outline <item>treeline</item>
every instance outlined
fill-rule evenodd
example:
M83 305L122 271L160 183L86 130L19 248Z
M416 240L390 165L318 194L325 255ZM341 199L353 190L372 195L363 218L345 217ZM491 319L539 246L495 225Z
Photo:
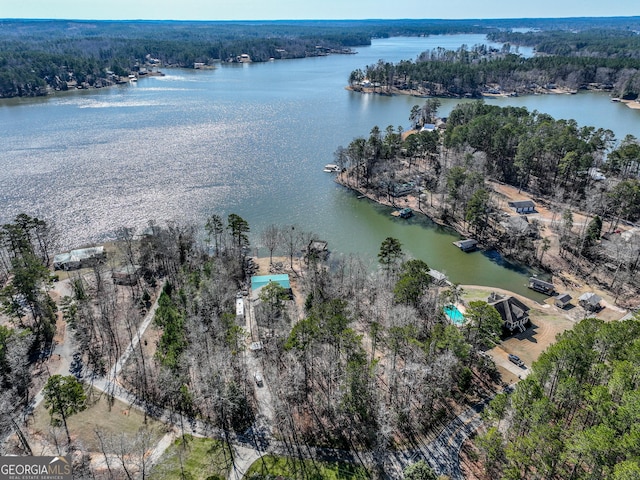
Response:
M640 59L640 37L636 31L628 29L613 29L594 28L582 31L569 31L563 30L520 32L506 31L492 32L487 35L488 39L498 42L505 42L517 45L525 45L534 47L536 52L550 55L567 56L583 56L605 58L627 58Z
M614 480L624 480L640 477L640 352L640 322L633 320L607 323L594 319L587 319L579 323L575 328L560 335L557 342L548 348L533 365L531 374L517 385L511 395L500 394L488 406L485 415L491 427L475 441L481 452L488 478L519 479L523 478L568 479L583 479L604 478Z
M395 64L381 60L376 64L366 66L364 70L356 69L350 74L349 82L353 89L361 89L363 80L367 80L382 91L403 90L415 90L424 95L446 97L479 97L484 93L526 94L560 87L571 90L594 88L612 91L614 95L627 99L636 99L640 91L640 59L631 56L617 55L604 58L560 55L526 58L510 53L511 48L508 43L501 51L480 44L469 49L464 46L456 51L440 49L424 52L414 61L403 60Z
M125 76L145 66L173 66L191 68L197 63L210 64L215 61L228 61L247 53L253 61L262 62L272 58L281 59L323 55L328 52L346 53L352 47L370 44L371 38L395 35L421 35L486 31L486 28L462 22L414 21L408 20L392 21L205 22L111 21L3 20L0 25L0 97L45 95L48 88L65 90L68 82L91 86L109 85L118 80L106 72L111 71L117 76Z
M109 85L115 81L106 74L106 69L118 76L125 76L145 65L148 59L160 60L159 64L190 68L196 63L209 64L214 61L225 61L246 53L255 61L266 61L272 58L299 58L346 51L353 47L370 44L372 38L381 38L393 36L419 36L464 33L489 33L507 26L558 28L582 28L598 20L609 28L632 29L637 22L635 17L616 19L578 19L460 20L381 20L230 22L23 20L0 20L0 97L45 95L48 88L63 89L72 81L91 86Z
M126 76L145 67L172 66L191 68L197 63L210 64L215 61L235 60L240 54L249 54L253 61L266 61L272 58L298 58L348 50L352 46L369 45L371 36L363 31L337 27L305 27L301 26L224 23L172 22L91 22L69 21L4 21L0 25L0 97L45 95L48 88L63 90L67 88L67 81L91 86L110 85L120 76Z
M52 283L48 266L57 247L57 236L54 228L40 219L20 213L11 223L3 224L0 229L0 311L3 315L3 321L0 325L0 409L3 413L0 419L0 437L4 438L5 433L14 428L12 413L20 406L28 404L31 399L29 390L32 380L32 367L34 363L39 363L48 357L52 350L54 336L56 332L57 306L47 292Z

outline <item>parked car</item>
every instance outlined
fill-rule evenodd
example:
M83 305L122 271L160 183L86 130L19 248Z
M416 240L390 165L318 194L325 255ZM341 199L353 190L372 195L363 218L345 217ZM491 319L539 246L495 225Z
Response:
M261 373L256 371L254 374L254 378L256 383L258 387L262 387L263 385L263 378Z
M525 367L525 365L523 361L516 355L512 354L509 354L508 357L509 361L520 367Z

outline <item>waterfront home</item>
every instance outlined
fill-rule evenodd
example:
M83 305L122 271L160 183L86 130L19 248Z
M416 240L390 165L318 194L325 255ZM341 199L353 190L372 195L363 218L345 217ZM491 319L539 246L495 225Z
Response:
M510 216L503 221L499 223L505 230L510 235L536 237L538 236L538 231L537 227L529 222L526 216L516 215L513 216L506 214Z
M77 249L61 254L55 255L53 261L53 266L55 270L63 269L66 270L71 270L90 267L100 262L106 258L106 254L104 250L104 246L98 246L81 249Z
M503 327L512 333L516 330L523 332L526 330L526 326L529 322L529 317L528 312L531 309L515 297L502 295L492 292L487 301L487 303L495 308L500 315L503 321Z
M552 295L555 291L555 287L552 283L541 280L536 277L529 277L529 288L534 290L548 295Z
M535 211L535 205L533 201L529 200L523 201L516 201L508 202L508 206L514 209L518 213L530 213Z
M475 250L477 247L478 242L474 239L463 239L465 240L461 240L453 242L453 244L460 248L461 250L465 252L469 252Z
M398 184L394 184L391 186L390 193L391 196L396 197L405 196L411 193L414 193L416 189L416 186L414 182L408 182L406 183Z
M562 293L557 295L554 300L554 304L559 308L563 309L567 307L572 299L570 295L566 293Z
M579 305L589 312L595 312L599 311L602 307L600 304L602 298L592 292L588 292L581 295L578 299Z

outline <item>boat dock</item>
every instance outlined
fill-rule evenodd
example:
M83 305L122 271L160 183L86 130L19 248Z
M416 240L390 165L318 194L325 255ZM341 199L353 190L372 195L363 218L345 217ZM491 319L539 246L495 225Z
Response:
M453 242L453 244L460 248L461 250L465 252L469 252L475 250L477 247L478 242L474 239L463 239L465 240L461 240Z
M395 211L391 213L392 216L401 218L405 219L409 218L414 215L413 214L413 210L412 209L407 207L400 210Z

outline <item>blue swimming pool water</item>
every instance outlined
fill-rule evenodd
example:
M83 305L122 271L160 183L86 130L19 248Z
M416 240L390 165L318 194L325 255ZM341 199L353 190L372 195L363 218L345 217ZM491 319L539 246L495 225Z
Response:
M464 316L458 309L455 305L448 305L444 307L444 313L454 324L461 325L463 324L465 320Z

